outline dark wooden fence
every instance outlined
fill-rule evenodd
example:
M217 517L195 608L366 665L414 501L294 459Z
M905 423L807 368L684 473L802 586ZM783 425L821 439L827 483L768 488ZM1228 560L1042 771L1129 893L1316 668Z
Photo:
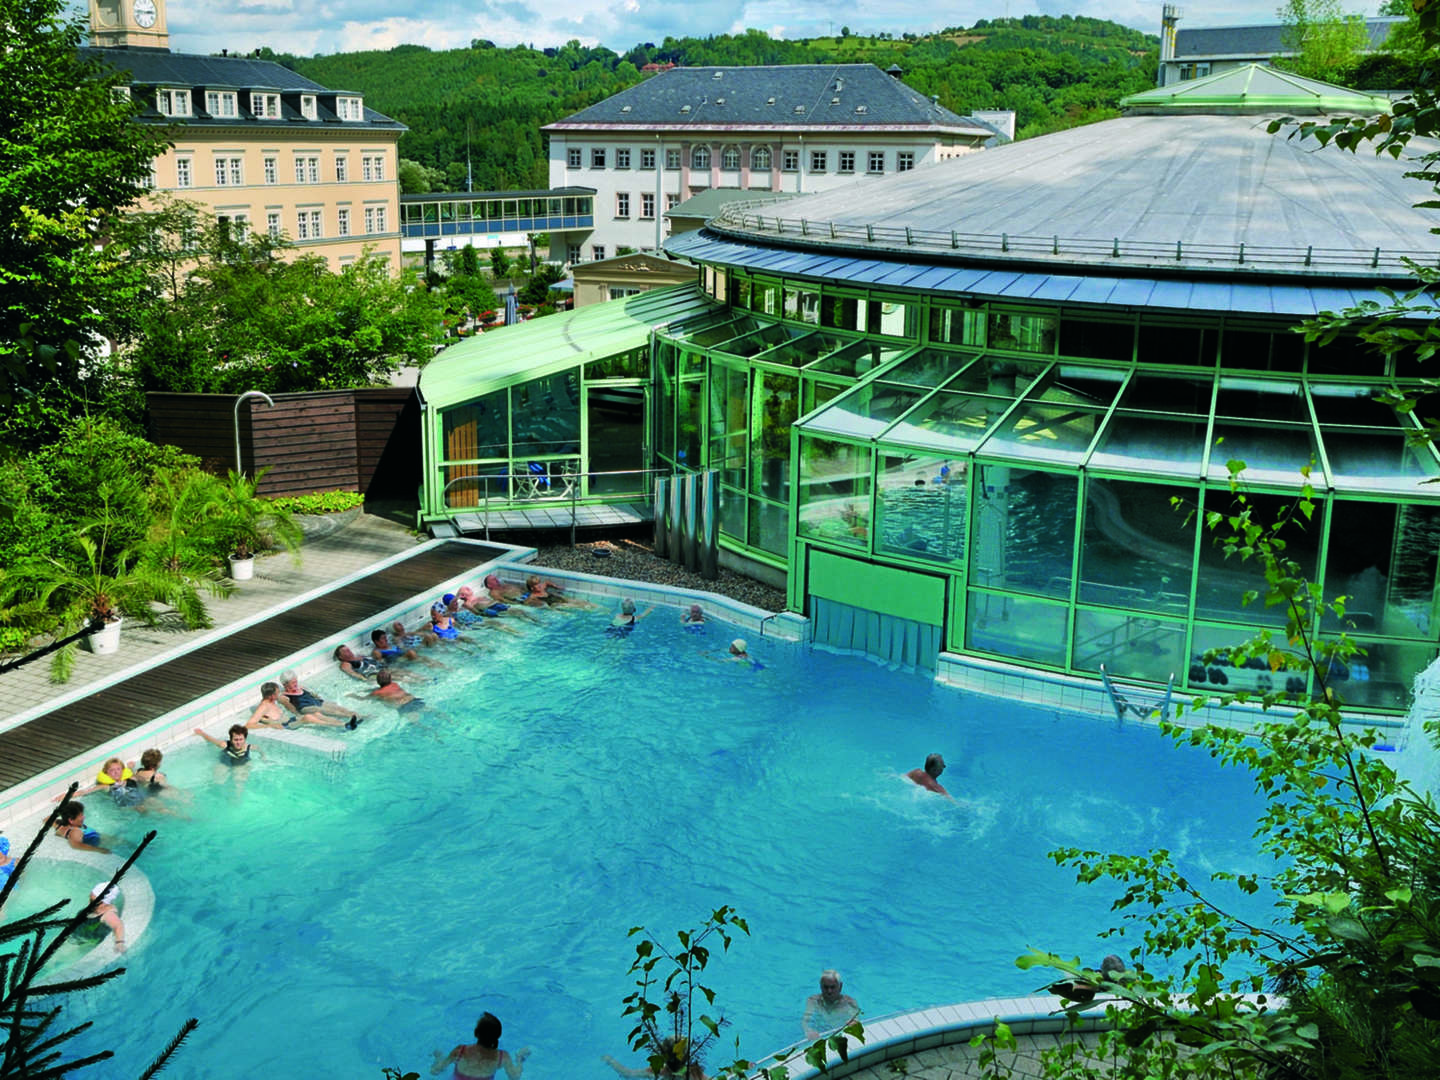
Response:
M415 391L406 387L272 395L274 407L257 398L248 399L239 406L241 457L246 472L268 469L259 489L266 496L295 495L323 491L357 491L371 498L413 498L421 480L420 409ZM206 470L220 475L235 467L234 396L224 395L148 393L147 400L151 441L176 446L200 458Z

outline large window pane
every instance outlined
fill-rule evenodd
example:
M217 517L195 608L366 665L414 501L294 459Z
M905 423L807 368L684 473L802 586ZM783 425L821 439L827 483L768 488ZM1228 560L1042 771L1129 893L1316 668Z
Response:
M1135 342L1135 325L1129 322L1120 323L1084 320L1065 318L1060 325L1059 354L1066 356L1125 361L1132 360Z
M985 434L1012 403L1009 398L997 398L941 391L931 397L905 417L903 421L891 427L884 437L886 442L933 449L954 455L977 446Z
M881 382L875 382L854 387L834 401L811 421L817 429L831 433L868 438L878 436L891 423L917 404L925 395L925 391Z
M1190 596L1196 519L1187 513L1176 511L1170 500L1178 492L1173 485L1091 478L1086 485L1086 505L1079 599L1086 603L1185 617ZM1199 492L1191 492L1189 502L1193 505Z
M720 506L719 515L719 529L722 534L742 543L747 541L745 522L746 512L746 499L743 493L727 486L721 486L719 497Z
M1318 421L1323 425L1331 424L1363 427L1406 428L1391 405L1375 400L1392 388L1377 384L1332 384L1311 382L1308 387Z
M1217 355L1218 329L1162 325L1141 324L1139 331L1137 358L1142 362L1207 367L1214 367Z
M865 549L869 546L871 453L868 449L844 443L804 436L801 441L800 483L798 532L803 535Z
M885 336L914 338L916 334L917 307L894 301L872 300L865 302L865 313L866 327L869 333Z
M456 461L480 459L507 458L509 454L508 395L506 390L502 389L486 395L468 404L445 410L442 414L445 460Z
M815 365L813 371L856 378L894 359L903 352L904 346L890 345L867 341L859 341L827 357Z
M1049 366L1043 361L1029 361L986 354L982 356L944 384L946 390L971 392L1013 398L1022 395Z
M819 291L815 288L805 288L797 285L787 284L783 292L783 312L785 318L798 320L806 323L819 325Z
M1310 415L1305 401L1303 389L1298 380L1251 379L1222 376L1213 411L1216 416L1300 423L1309 423Z
M1229 476L1227 460L1238 459L1246 463L1245 476L1251 480L1298 484L1301 479L1300 469L1318 457L1318 451L1312 429L1306 426L1259 422L1222 421L1217 419L1214 425L1215 445L1210 453L1209 476L1223 480Z
M754 311L764 314L779 317L781 305L780 295L781 291L778 282L755 281L751 296L751 306Z
M981 465L972 511L970 580L972 584L1059 597L1069 597L1076 523L1077 477L990 464Z
M580 404L577 372L572 370L543 377L511 388L513 447L512 457L517 460L533 457L564 454L578 454L580 435Z
M965 556L967 469L964 459L953 460L942 457L891 453L882 456L876 498L876 550L912 558L948 563L959 563Z
M1224 547L1216 538L1225 536L1226 525L1217 533L1206 531L1201 537L1195 595L1196 616L1269 625L1283 625L1287 616L1283 605L1266 608L1264 602L1265 585L1263 569L1254 558L1243 562L1238 554L1226 559ZM1317 501L1313 519L1308 521L1297 512L1281 534L1286 546L1283 554L1299 563L1301 574L1308 580L1315 580L1318 544L1324 525L1324 505ZM1252 522L1269 527L1294 500L1284 496L1251 492L1246 494ZM1203 510L1235 515L1240 509L1228 491L1213 490L1207 495ZM1259 597L1247 605L1243 601L1244 593L1255 591Z
M697 469L702 466L701 434L704 421L704 383L700 380L688 378L680 384L676 405L675 460L682 467Z
M709 449L709 468L720 469L724 483L741 489L745 488L748 451L748 370L732 368L713 363L709 409L710 444Z
M1327 678L1327 684L1348 706L1403 711L1409 706L1413 679L1433 658L1435 648L1430 644L1376 642L1357 637L1356 641L1365 651L1365 655L1355 657L1346 664L1336 663Z
M1124 612L1090 610L1077 608L1072 665L1074 669L1095 672L1103 665L1110 675L1166 683L1172 674L1183 677L1184 623Z
M754 390L750 430L756 433L752 441L752 459L749 490L775 500L788 500L791 427L799 412L799 376L780 374L768 371L757 371L753 380Z
M1372 430L1326 427L1321 434L1335 487L1340 490L1363 490L1404 494L1420 493L1424 480L1436 474L1435 462L1429 448L1412 446L1404 433L1397 431Z
M1002 351L1018 351L1048 355L1053 355L1055 350L1055 317L1050 315L1011 313L992 311L989 315L987 344L989 348Z
M1174 420L1161 416L1115 412L1107 424L1100 443L1090 457L1089 466L1093 468L1120 469L1133 472L1198 478L1203 463L1207 423L1202 420Z
M937 304L931 306L929 322L929 341L957 345L984 346L985 312L981 307L961 307Z
M1142 371L1136 373L1126 387L1120 402L1121 409L1207 417L1212 409L1213 375L1188 376L1184 375L1167 375Z
M1347 596L1345 628L1361 634L1377 634L1389 637L1434 639L1437 633L1436 604L1437 553L1440 549L1440 507L1337 500L1332 506L1326 567L1325 597ZM1329 615L1322 625L1328 630L1340 629L1341 621Z
M1306 674L1304 670L1271 671L1267 662L1257 658L1236 662L1224 656L1206 663L1204 657L1208 652L1229 650L1242 644L1254 636L1255 627L1242 625L1206 625L1197 623L1192 634L1192 651L1186 662L1186 683L1190 688L1217 694L1241 691L1262 693L1274 690L1303 693L1306 688Z
M932 349L921 349L883 374L884 381L923 387L936 387L957 373L968 358L964 355Z
M1068 608L1064 603L979 591L971 589L967 597L966 626L966 647L971 650L993 653L1008 659L1026 660L1054 667L1064 667L1068 629Z
M788 512L785 506L753 498L749 502L748 540L749 546L783 557L788 556Z
M987 438L983 446L983 452L1018 456L1051 462L1079 464L1086 453L1105 414L1098 409L1074 408L1058 405L1024 403L1007 417Z

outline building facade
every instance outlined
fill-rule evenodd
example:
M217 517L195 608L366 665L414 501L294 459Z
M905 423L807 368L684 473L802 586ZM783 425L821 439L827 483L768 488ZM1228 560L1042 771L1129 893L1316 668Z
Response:
M1385 358L1351 335L1323 345L1295 332L1304 320L1406 289L1412 261L1432 266L1440 256L1407 161L1335 152L1266 132L1265 115L1374 114L1388 104L1258 66L1135 96L1123 118L1025 141L855 190L832 190L761 209L731 207L665 249L700 265L700 288L656 291L499 332L441 355L420 377L427 410L423 518L435 522L552 497L522 480L540 470L559 485L592 469L595 450L615 454L617 431L586 424L588 401L621 375L634 387L635 467L710 474L718 490L721 561L785 584L790 610L810 617L814 639L928 669L944 663L1128 680L1197 691L1331 688L1361 711L1403 713L1412 679L1440 650L1440 453L1419 435L1440 413L1432 394L1411 413L1388 404L1397 392L1421 391L1426 367L1404 354ZM1253 564L1229 559L1199 522L1233 512L1232 465L1238 459L1253 509L1267 521L1311 487L1315 515L1287 534L1288 552L1328 596L1347 595L1347 628L1366 654L1324 673L1205 661L1207 652L1284 623L1284 612L1245 600L1265 585ZM1329 617L1309 627L1318 634L1339 628ZM617 498L584 486L581 499Z
M1294 57L1297 53L1285 37L1286 28L1279 23L1218 27L1179 28L1180 8L1167 3L1163 8L1160 55L1157 70L1157 85L1162 87L1223 72L1251 64L1268 64L1274 57ZM1405 21L1404 17L1375 16L1364 19L1369 42L1367 51L1375 51L1382 47L1394 26Z
M238 56L203 56L170 51L165 0L90 0L91 45L86 51L126 74L126 90L139 106L137 122L174 128L174 144L154 162L152 188L195 204L239 230L261 230L292 241L300 252L323 255L337 271L368 252L387 261L397 272L400 264L400 217L397 144L404 125L366 107L361 93L326 88L273 62Z
M642 251L659 249L666 235L664 212L704 191L715 189L812 192L868 181L936 164L1003 138L995 124L949 111L871 64L750 67L674 68L547 127L551 186L584 185L596 189L594 231L568 240L568 262L606 258L623 246Z

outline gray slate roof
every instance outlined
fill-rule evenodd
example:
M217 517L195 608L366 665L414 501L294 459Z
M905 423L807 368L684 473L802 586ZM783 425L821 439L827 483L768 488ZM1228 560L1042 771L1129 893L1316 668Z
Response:
M545 128L554 131L617 126L652 128L659 126L688 126L700 129L739 126L812 128L830 126L898 126L926 129L945 128L986 135L994 129L944 108L871 64L835 64L677 68L661 73Z
M1176 60L1192 60L1210 57L1246 57L1261 59L1288 52L1283 43L1284 28L1280 23L1247 26L1181 29L1176 32L1175 55ZM1370 49L1379 49L1395 25L1404 21L1403 17L1373 17L1365 19L1370 38Z
M238 122L287 127L293 123L307 124L342 123L354 127L369 126L404 130L404 125L366 106L364 121L340 121L334 110L333 94L361 96L360 92L328 88L271 61L239 56L218 56L176 53L157 48L83 47L78 50L83 60L92 58L128 73L133 97L147 107L138 116L143 121L198 125L233 126ZM160 115L154 108L153 96L145 91L160 86L194 89L201 92L192 98L192 116L178 120ZM205 113L203 90L239 90L239 118L212 118ZM258 119L249 111L249 90L282 93L280 119ZM299 111L298 94L317 94L317 121L306 120Z

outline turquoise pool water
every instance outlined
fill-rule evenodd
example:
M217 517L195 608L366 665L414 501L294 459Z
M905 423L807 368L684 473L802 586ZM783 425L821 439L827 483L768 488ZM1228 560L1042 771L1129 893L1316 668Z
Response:
M757 1057L799 1037L803 1001L831 965L870 1016L957 1000L1030 993L1042 981L1012 963L1031 944L1097 960L1117 947L1096 938L1111 921L1107 888L1078 886L1044 856L1059 844L1134 851L1169 846L1190 872L1261 868L1249 837L1258 803L1244 777L1172 746L1152 730L965 695L865 663L750 638L763 671L717 661L735 632L719 623L692 635L663 607L624 640L602 634L609 615L546 613L524 640L486 633L491 650L473 662L454 652L422 694L445 713L413 725L390 714L346 736L343 758L268 742L245 787L215 783L214 750L199 744L166 756L171 780L195 789L193 820L135 819L91 796L90 822L132 841L153 824L161 834L142 862L157 895L154 920L124 979L76 1001L70 1017L96 1021L76 1050L110 1047L137 1071L189 1014L203 1022L167 1076L379 1077L383 1064L428 1071L431 1052L465 1040L482 1009L502 1017L505 1047L533 1046L526 1077L611 1077L602 1053L629 1060L620 1012L635 923L670 936L722 903L735 906L753 928L709 973L747 1054ZM946 755L952 804L903 779L933 749ZM340 676L311 681L331 692L361 688Z

